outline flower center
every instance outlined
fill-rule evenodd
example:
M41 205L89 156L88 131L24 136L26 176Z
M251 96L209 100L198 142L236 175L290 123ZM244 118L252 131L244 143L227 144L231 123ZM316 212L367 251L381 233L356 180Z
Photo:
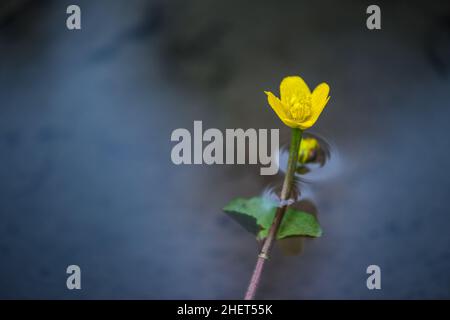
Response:
M311 114L311 97L309 96L294 96L289 100L288 109L290 114L293 120L302 121L306 120Z

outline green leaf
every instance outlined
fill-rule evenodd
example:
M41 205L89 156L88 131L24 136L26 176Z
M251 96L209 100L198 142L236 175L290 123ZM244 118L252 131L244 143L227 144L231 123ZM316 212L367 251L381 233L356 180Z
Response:
M272 222L276 208L276 203L266 198L255 197L250 199L236 198L223 208L224 211L250 232L257 235L261 228L268 228Z
M291 208L288 208L284 216L277 234L277 239L281 239L292 236L302 236L319 237L322 235L322 231L315 216L311 214ZM268 233L268 229L264 228L259 232L258 237L262 239L266 237Z
M239 198L233 200L223 208L224 211L233 216L248 230L252 232L259 230L257 237L261 239L265 238L272 223L277 208L277 204L269 199L260 197L254 197L249 199ZM319 237L322 233L319 223L314 215L288 207L277 234L277 239L281 239L293 236L304 236ZM240 221L240 215L254 219L245 219L245 224Z

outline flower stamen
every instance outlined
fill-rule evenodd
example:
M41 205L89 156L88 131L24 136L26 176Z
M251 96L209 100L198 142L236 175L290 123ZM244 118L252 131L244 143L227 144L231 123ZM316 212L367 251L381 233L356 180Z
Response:
M308 118L311 114L311 97L307 96L300 97L296 96L294 96L289 100L288 109L291 116L294 120L302 121Z

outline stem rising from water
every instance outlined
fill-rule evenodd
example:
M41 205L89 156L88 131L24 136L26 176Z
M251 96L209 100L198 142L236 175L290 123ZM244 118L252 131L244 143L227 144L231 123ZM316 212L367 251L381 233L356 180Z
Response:
M255 296L258 287L265 262L269 258L269 254L273 244L276 239L276 235L287 208L287 206L286 205L277 208L274 219L262 247L257 259L256 265L245 296L245 300L253 300ZM302 130L294 128L292 130L288 164L283 184L280 198L283 202L288 199L291 195L294 181L294 177L297 166L298 154L299 149L302 137Z

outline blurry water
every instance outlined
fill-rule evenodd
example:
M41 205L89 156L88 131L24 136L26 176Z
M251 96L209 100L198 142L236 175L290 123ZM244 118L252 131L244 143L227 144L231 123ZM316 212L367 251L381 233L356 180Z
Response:
M446 169L450 156L447 135L450 91L448 74L436 65L445 66L446 28L436 22L450 12L444 4L383 2L383 30L371 33L365 29L365 2L351 1L331 9L331 1L280 2L266 5L255 1L243 3L235 1L211 2L201 0L185 2L113 1L81 1L83 30L75 33L65 30L65 9L69 2L47 0L38 5L28 2L0 20L0 200L0 298L242 298L255 261L258 247L254 238L220 211L235 196L250 197L261 193L268 184L279 184L283 176L261 177L257 166L175 166L170 162L171 130L182 127L192 130L193 120L203 120L204 128L280 128L286 144L289 132L266 104L263 90L276 90L283 75L300 74L313 86L324 80L331 85L331 101L314 129L332 143L335 156L324 170L334 169L301 190L317 204L324 237L306 242L302 257L285 257L277 250L268 265L259 294L259 298L450 298L450 245L448 198L450 179ZM65 289L65 267L77 263L82 269L82 290L75 292ZM382 291L367 291L365 269L372 263L382 267ZM441 35L429 44L430 34Z

